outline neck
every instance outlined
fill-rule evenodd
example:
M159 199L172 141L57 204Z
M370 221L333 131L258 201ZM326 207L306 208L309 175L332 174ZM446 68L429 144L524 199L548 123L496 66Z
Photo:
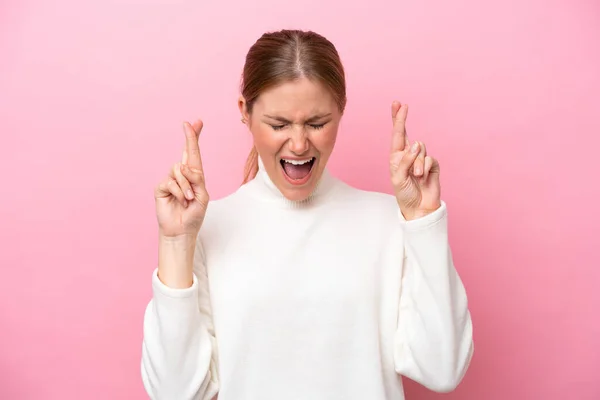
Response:
M273 182L269 176L264 166L262 159L258 156L258 172L256 177L253 181L249 182L249 187L260 199L273 202L284 207L297 208L307 207L319 202L331 191L335 183L335 179L330 174L326 167L310 195L306 198L301 200L290 200L286 198Z

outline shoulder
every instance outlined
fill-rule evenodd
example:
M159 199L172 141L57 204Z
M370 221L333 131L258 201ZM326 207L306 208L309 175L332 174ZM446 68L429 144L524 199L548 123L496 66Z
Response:
M229 219L235 220L238 216L238 214L244 214L248 203L244 195L246 188L245 186L241 186L231 193L217 199L211 199L208 205L204 224L210 225L217 222L222 223Z
M367 215L371 218L379 216L382 218L396 218L398 214L398 206L395 196L384 192L361 189L341 180L338 179L338 187L332 200L335 206L350 210L354 213L360 215Z
M211 199L208 205L203 223L200 232L199 236L206 245L212 242L217 238L223 236L227 236L227 231L235 227L236 223L239 223L247 212L248 203L244 198L244 185L231 193L216 199Z

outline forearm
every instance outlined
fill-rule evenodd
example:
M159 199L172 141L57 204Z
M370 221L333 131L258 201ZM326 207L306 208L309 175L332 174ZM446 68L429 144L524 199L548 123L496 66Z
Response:
M196 243L196 237L187 235L178 237L168 237L160 236L158 250L158 276L161 282L170 288L179 289L184 289L192 286L193 278L193 266L194 254Z
M218 385L214 359L216 348L213 335L209 331L198 307L198 297L199 285L197 279L193 277L192 286L184 289L174 289L163 284L156 273L153 277L153 297L146 309L144 320L141 372L144 386L151 399L165 399L208 400L215 394Z
M396 365L398 372L418 381L433 390L445 392L454 389L461 380L468 365L472 354L472 326L465 288L454 266L448 241L446 212L445 207L425 219L409 223L405 233L405 257L398 329L396 340Z

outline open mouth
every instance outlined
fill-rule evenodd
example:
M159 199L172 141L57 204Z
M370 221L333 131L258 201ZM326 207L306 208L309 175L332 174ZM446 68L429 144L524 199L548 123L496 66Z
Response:
M314 164L316 160L316 157L313 157L302 160L282 159L280 161L284 175L287 179L287 180L293 184L302 184L306 182L310 177L312 170Z

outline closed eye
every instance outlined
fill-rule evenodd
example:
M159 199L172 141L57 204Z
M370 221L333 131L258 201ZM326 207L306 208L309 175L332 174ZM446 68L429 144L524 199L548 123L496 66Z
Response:
M308 124L310 127L316 130L322 129L327 123L324 123L320 124ZM277 125L268 124L272 127L273 130L278 131L279 131L286 127L287 124Z

